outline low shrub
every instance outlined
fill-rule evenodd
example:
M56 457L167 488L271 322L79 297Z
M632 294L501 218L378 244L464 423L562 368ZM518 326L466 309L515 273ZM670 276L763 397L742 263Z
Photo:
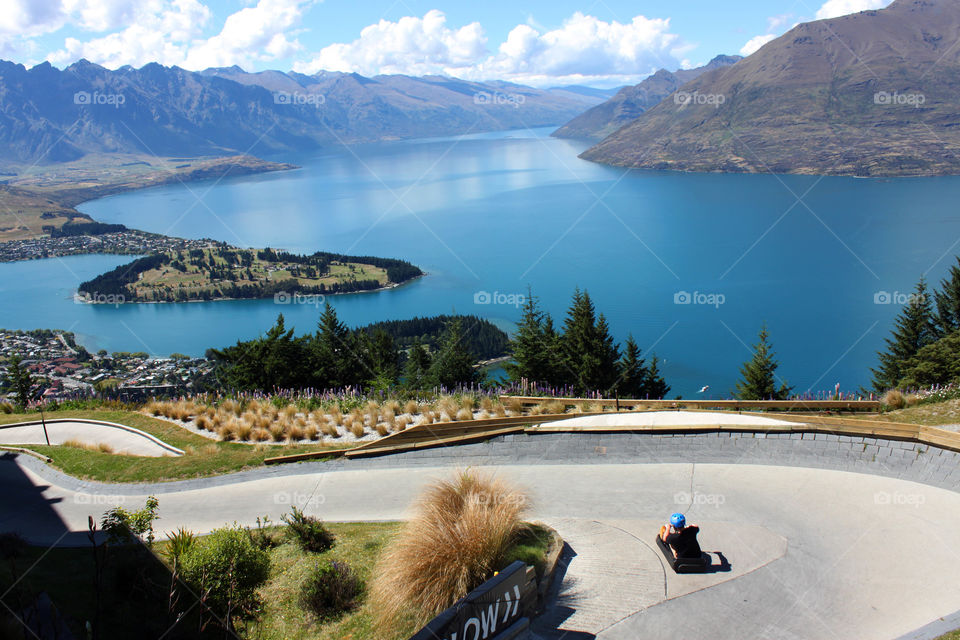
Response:
M247 531L236 526L219 529L197 541L181 556L182 575L197 593L203 594L205 603L218 619L223 620L227 629L232 630L234 617L251 618L258 610L260 602L257 591L269 576L270 560L268 553L254 545Z
M296 507L292 507L291 512L283 516L283 520L288 526L288 531L290 535L304 551L318 553L326 551L333 547L335 540L334 534L328 530L320 519L312 516L308 516Z
M323 620L335 618L356 608L364 591L364 583L347 563L338 561L322 561L312 568L302 586L299 599L301 606Z

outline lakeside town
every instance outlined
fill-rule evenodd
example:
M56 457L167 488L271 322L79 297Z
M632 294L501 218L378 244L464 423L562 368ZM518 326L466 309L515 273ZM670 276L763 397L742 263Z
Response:
M82 398L98 393L134 398L194 390L198 381L213 371L213 362L204 358L194 358L181 354L173 354L167 358L154 358L145 353L107 352L103 350L93 354L77 343L73 333L57 330L19 331L0 329L0 379L5 376L8 364L12 357L19 356L33 379L39 383L42 390L37 396L47 402ZM2 390L3 396L12 399L11 390Z
M172 237L135 230L124 230L100 235L72 235L57 237L43 237L31 239L0 242L0 262L11 262L90 254L143 255L185 250L202 249L226 244L206 239L188 239Z

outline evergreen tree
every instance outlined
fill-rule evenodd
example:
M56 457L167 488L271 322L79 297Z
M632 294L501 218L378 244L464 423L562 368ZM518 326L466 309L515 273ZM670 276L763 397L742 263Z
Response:
M652 357L647 373L646 383L640 397L652 399L662 399L668 394L671 388L665 381L660 373L659 366L659 361L655 353Z
M576 289L565 321L562 339L563 351L563 360L570 377L570 382L576 392L582 394L592 390L609 389L616 380L617 374L618 349L609 333L607 322L602 315L597 319L595 308L587 292Z
M249 390L269 390L275 388L301 388L308 385L309 375L306 365L305 339L293 337L293 330L286 330L284 316L280 314L275 324L266 334L251 341L239 342L234 346L219 350L211 350L212 355L220 364L220 377L230 388Z
M415 339L413 344L409 351L404 369L404 383L408 388L415 389L424 389L427 385L427 377L431 364L431 360L430 356L424 348L420 340Z
M374 330L373 335L363 332L369 339L365 351L370 369L376 382L375 386L381 387L394 385L399 377L399 361L398 354L393 337L382 329Z
M951 267L948 276L941 283L941 290L935 293L936 314L934 320L934 326L938 338L946 336L960 329L960 257L957 257L957 264Z
M22 358L18 355L12 355L8 363L5 379L6 385L13 389L16 395L16 404L18 409L22 411L25 410L31 398L31 393L33 385L33 381L28 369L22 365Z
M340 322L333 307L327 301L318 323L318 330L311 344L314 386L321 388L332 388L355 384L369 376L369 372L360 370L364 367L357 366L356 342L347 326Z
M505 367L511 381L518 382L524 379L536 383L550 383L555 381L556 375L555 367L556 363L556 337L550 317L541 311L532 291L528 288L528 293L523 308L523 315L510 346L512 359Z
M625 344L623 356L619 364L620 374L618 382L615 387L617 393L622 397L636 399L643 398L646 391L648 372L644 360L641 356L641 352L632 335L629 335Z
M737 390L736 397L743 400L785 400L789 395L790 389L784 382L778 387L776 383L776 371L780 364L775 359L768 339L769 335L765 323L759 333L759 341L754 347L754 354L751 360L743 364L740 370L742 379L736 385Z
M475 358L464 345L462 324L459 318L455 318L449 323L441 341L438 351L434 357L428 375L428 380L431 385L453 388L459 385L466 385L478 382L483 378L478 370L474 369Z
M878 353L879 365L877 369L872 369L874 391L880 393L897 386L903 377L906 361L914 356L925 346L934 342L936 335L933 319L932 307L925 280L922 277L916 286L915 291L895 321L894 329L890 338L885 339L887 347L886 351Z

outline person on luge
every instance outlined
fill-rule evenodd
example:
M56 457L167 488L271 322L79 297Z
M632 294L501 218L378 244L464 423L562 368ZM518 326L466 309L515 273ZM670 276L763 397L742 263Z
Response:
M681 513L675 513L671 516L669 525L662 525L660 529L660 539L669 546L677 558L690 559L700 559L702 554L697 538L699 530L698 526L686 524L685 516Z

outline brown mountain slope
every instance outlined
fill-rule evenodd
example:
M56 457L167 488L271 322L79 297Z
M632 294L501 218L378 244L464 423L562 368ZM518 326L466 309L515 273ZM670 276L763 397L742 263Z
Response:
M608 100L589 109L561 127L551 135L562 138L576 138L601 140L633 120L671 94L684 84L713 69L731 65L740 60L740 56L718 55L705 66L673 72L661 69L637 85L624 87Z
M690 171L769 172L853 175L927 175L960 173L960 3L955 0L898 0L885 9L801 24L734 66L709 72L683 86L678 92L581 155L586 159L623 166Z

